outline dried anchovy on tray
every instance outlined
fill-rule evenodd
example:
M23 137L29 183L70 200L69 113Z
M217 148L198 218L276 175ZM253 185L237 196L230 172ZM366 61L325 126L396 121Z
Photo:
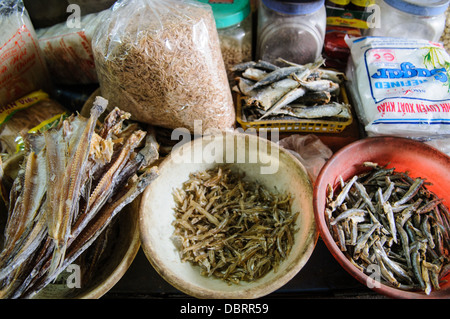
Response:
M365 162L363 166L371 168L368 172L353 176L349 181L344 182L341 177L339 192L335 193L329 184L327 194L327 203L325 211L329 229L339 247L356 267L370 275L366 270L371 265L377 265L383 282L389 285L406 290L421 290L428 294L434 289L440 289L440 279L449 272L450 226L450 217L448 209L437 196L426 188L427 182L422 178L411 178L407 172L398 172L393 168L382 167L375 163Z
M256 121L266 119L306 119L329 118L340 120L348 120L351 116L350 105L338 101L340 86L344 77L343 73L332 70L321 68L325 61L321 59L313 63L302 65L296 64L280 59L279 61L287 66L278 66L265 61L250 61L235 65L231 70L240 75L235 78L237 84L232 89L242 96L243 116L248 121Z
M245 180L241 174L233 171L227 166L218 166L212 169L191 174L189 180L184 183L182 189L174 190L174 197L176 202L174 228L176 241L180 241L180 247L182 260L190 262L201 267L201 273L206 276L212 276L220 278L230 284L237 284L241 281L252 281L262 277L272 270L276 271L281 262L288 256L294 243L295 225L298 213L291 213L291 195L271 193L257 182Z
M133 201L158 175L157 168L150 165L158 158L158 145L151 135L138 128L136 123L124 124L131 115L116 108L107 115L103 123L98 120L108 104L107 100L98 96L93 105L89 119L79 115L73 115L43 133L28 134L25 138L26 149L22 166L9 192L8 217L4 233L5 241L0 256L0 298L30 298L56 279L59 274L93 244L124 206Z

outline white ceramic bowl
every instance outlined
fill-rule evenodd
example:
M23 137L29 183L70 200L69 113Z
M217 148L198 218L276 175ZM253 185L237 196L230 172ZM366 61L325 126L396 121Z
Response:
M140 224L141 247L152 265L165 280L181 291L197 298L221 298L225 299L248 298L257 298L268 294L280 288L299 272L306 263L313 251L318 238L313 211L312 184L302 164L289 153L271 141L252 135L240 133L223 133L199 138L177 147L160 165L160 175L143 193L140 210ZM296 224L298 230L295 234L295 241L288 258L283 261L277 272L271 271L263 277L252 282L245 282L230 285L220 279L202 276L198 267L194 266L190 263L181 261L180 254L173 241L174 202L173 197L173 190L182 186L192 172L202 171L213 167L221 163L225 163L238 166L250 178L259 182L269 189L292 193L294 197L292 209L300 212Z

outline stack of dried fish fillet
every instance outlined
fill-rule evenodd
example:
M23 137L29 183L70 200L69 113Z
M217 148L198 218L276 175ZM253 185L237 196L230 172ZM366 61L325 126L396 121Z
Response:
M326 118L346 121L351 117L350 104L339 102L340 86L344 77L343 73L321 68L324 63L323 59L304 65L299 65L280 59L280 63L287 65L282 67L265 61L256 61L245 62L234 66L231 70L240 75L235 78L237 83L232 90L242 95L243 118L247 121L253 121L275 119L311 119Z
M411 178L407 172L399 172L392 168L382 167L375 163L365 162L365 166L370 168L369 172L354 176L347 182L341 181L341 190L334 192L329 184L327 198L326 215L329 228L339 247L347 256L351 262L368 275L373 277L372 271L376 270L380 280L389 285L406 290L422 290L429 295L432 289L440 290L440 280L450 272L450 225L450 215L447 207L443 205L443 200L427 189L425 178Z
M158 157L158 149L156 141L134 123L125 126L124 122L131 115L116 108L107 115L103 123L98 120L106 108L107 100L97 96L89 118L73 115L43 133L31 134L26 137L27 148L22 168L14 182L10 193L8 207L8 218L4 233L4 242L3 249L0 253L0 298L17 298L32 297L43 288L56 279L59 274L91 245L123 207L135 199L157 175L157 168L151 165Z

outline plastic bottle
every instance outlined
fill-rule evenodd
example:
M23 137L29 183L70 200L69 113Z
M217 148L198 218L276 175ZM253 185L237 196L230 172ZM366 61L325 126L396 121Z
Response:
M256 57L269 62L276 63L278 58L282 58L291 62L302 64L313 62L319 58L322 51L324 40L326 24L326 14L324 0L315 1L287 0L281 2L273 0L261 0L260 6L258 12L257 41Z

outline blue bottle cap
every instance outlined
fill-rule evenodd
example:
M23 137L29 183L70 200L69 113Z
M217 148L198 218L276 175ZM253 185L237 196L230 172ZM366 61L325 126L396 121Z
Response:
M449 0L384 0L387 4L401 11L411 14L422 16L436 16L445 13L446 10L449 4Z
M284 1L276 0L261 0L268 8L278 12L286 14L299 15L304 15L313 13L320 9L324 4L325 0L318 0L314 1L312 0L282 0Z

